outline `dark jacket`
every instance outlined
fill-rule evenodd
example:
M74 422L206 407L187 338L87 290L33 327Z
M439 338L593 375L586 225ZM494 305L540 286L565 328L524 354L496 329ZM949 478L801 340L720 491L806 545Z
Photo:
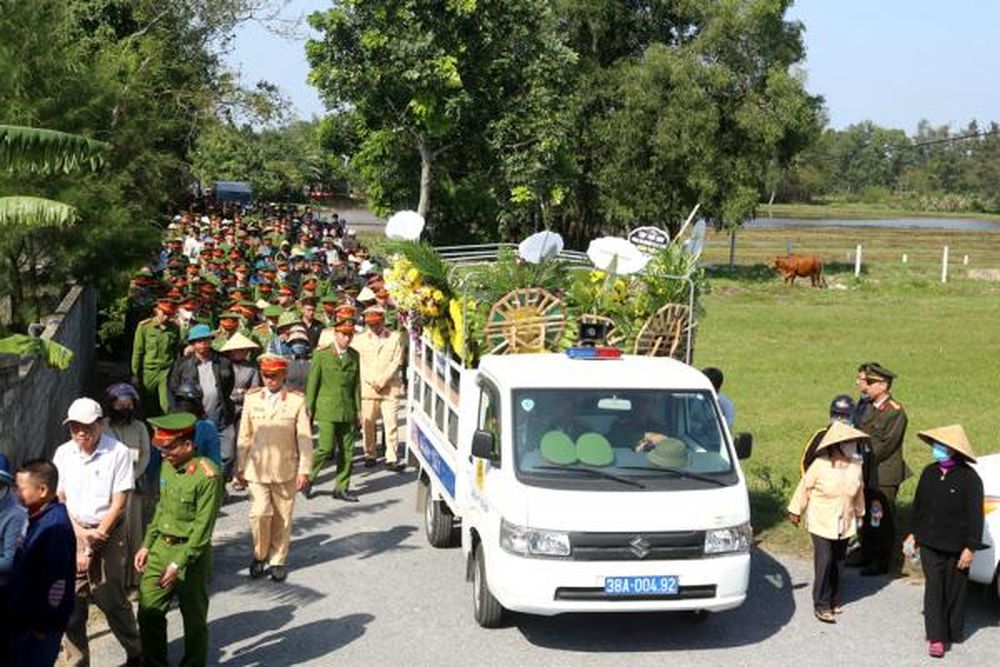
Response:
M907 416L901 405L889 396L878 408L871 402L866 407L858 428L871 436L870 444L875 465L877 466L877 478L879 486L898 486L909 476L903 457L903 441L908 421Z
M937 463L933 463L924 468L920 478L912 506L915 538L920 545L957 555L965 548L975 551L981 547L984 520L983 513L983 484L976 471L963 461L943 475Z
M235 381L231 363L227 357L213 350L211 352L213 372L222 408L223 424L216 424L220 429L234 422L235 408L231 396ZM169 378L168 387L172 396L185 381L192 381L199 384L198 360L195 354L179 357L175 362Z
M15 626L32 631L64 632L75 602L74 589L76 562L76 542L72 526L64 505L55 500L34 516L30 517L24 542L15 562L15 568L9 591Z

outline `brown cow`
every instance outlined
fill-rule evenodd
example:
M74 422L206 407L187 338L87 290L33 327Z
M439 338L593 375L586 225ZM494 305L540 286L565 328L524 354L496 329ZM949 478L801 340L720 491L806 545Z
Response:
M785 256L775 256L772 265L778 272L786 283L794 284L796 277L810 277L811 285L815 287L825 287L826 283L822 276L823 263L819 255L805 255L792 254Z

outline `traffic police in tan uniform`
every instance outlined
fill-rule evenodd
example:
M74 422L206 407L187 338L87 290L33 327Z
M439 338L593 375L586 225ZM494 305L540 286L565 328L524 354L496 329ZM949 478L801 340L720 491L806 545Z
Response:
M247 485L251 499L250 518L253 543L253 557L250 567L250 576L257 579L266 572L269 564L271 579L283 582L287 575L286 566L296 492L307 489L313 454L311 426L303 395L283 387L289 362L281 356L264 354L258 360L264 386L248 391L245 396L238 437L236 476L240 483Z
M398 331L391 331L385 325L385 310L379 306L371 306L364 310L365 330L353 338L351 345L360 355L360 389L363 444L366 466L374 465L376 457L376 423L381 415L385 437L386 451L386 468L400 472L406 467L397 461L399 397L402 391L402 368L405 350L404 339Z

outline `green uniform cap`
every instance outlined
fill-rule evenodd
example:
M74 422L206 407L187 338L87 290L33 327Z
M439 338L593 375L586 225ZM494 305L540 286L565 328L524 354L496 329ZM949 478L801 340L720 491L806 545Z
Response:
M602 434L592 432L583 434L578 438L576 443L577 455L581 463L594 466L606 466L611 464L614 460L613 450L607 439Z
M557 430L553 430L544 434L540 442L540 452L543 458L550 462L560 465L567 465L577 462L577 457L576 448L571 438L564 432Z
M182 435L193 432L198 418L193 414L188 412L179 412L164 415L157 417L152 417L147 420L154 428L153 440L165 441L170 440Z
M277 324L278 329L288 326L292 326L296 324L301 324L301 318L297 311L291 310L281 312Z
M263 315L267 318L280 318L284 310L281 306L275 305L271 305L263 310Z

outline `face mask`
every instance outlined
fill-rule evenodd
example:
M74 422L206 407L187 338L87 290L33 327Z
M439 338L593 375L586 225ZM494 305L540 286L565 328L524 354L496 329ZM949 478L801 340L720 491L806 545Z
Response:
M120 409L122 410L113 409L109 410L109 415L112 422L128 422L132 421L134 414L134 409Z
M932 455L936 462L943 462L949 460L951 457L951 453L948 447L936 442L932 447Z
M857 458L858 454L857 445L853 443L843 443L839 445L840 451L846 458L851 459Z

